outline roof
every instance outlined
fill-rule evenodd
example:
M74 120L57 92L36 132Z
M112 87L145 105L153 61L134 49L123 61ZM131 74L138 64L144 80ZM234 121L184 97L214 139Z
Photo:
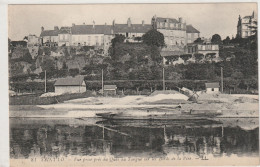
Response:
M247 16L243 17L243 19L251 19L253 17L251 16Z
M199 33L201 32L196 29L191 25L187 25L186 28L186 32L189 33Z
M61 78L57 79L54 85L57 86L77 86L82 85L84 80L84 76L75 76L77 77L73 77Z
M70 31L65 29L61 29L59 32L59 34L69 34L70 32Z
M71 33L74 34L112 34L112 30L111 32L112 26L110 25L95 25L93 28L93 25L76 25L71 27Z
M218 82L215 82L211 83L205 83L206 88L219 88L220 87Z
M177 56L178 54L178 56L186 53L183 52L185 51L161 51L160 53L162 57L173 56Z
M152 26L149 24L131 24L131 26L128 26L128 24L115 24L113 28L114 28L114 32L117 33L122 33L127 32L132 33L130 32L137 33L145 33L152 29Z
M58 36L59 30L45 30L43 31L42 31L40 35L41 37L44 36Z
M104 90L109 89L117 89L117 86L115 85L104 85Z
M168 19L169 23L178 23L180 22L173 18L166 18L158 17L157 16L156 21L161 22L167 22Z

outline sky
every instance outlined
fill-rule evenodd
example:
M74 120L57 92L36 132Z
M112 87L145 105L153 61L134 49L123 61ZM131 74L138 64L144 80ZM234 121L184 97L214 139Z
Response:
M71 26L72 23L79 24L93 24L94 20L96 25L105 24L111 25L114 19L116 23L125 24L130 17L133 24L141 24L143 19L147 25L151 23L151 18L155 15L158 17L162 17L177 18L182 17L186 24L191 24L202 33L199 36L208 38L215 34L219 34L222 38L226 38L226 36L235 37L236 33L236 28L239 15L243 16L251 15L254 10L257 15L257 3L207 3L201 4L197 3L183 4L174 4L106 4L72 5L9 5L8 10L8 28L9 30L8 35L11 40L22 40L24 36L31 34L40 35L42 25L46 31L54 28L54 26Z

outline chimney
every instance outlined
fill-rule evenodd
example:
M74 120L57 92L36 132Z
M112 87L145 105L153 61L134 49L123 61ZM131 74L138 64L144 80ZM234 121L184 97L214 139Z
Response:
M115 26L115 20L113 20L112 25Z
M144 20L142 20L142 26L144 26Z
M131 20L132 19L128 18L127 23L128 27L131 27Z
M75 25L75 23L72 23L72 27L76 26Z
M41 30L42 33L44 31L44 27L42 25Z
M181 16L179 19L179 23L182 23L183 20Z
M58 26L54 26L54 30L58 31L59 30Z
M95 21L93 21L93 28L95 28Z

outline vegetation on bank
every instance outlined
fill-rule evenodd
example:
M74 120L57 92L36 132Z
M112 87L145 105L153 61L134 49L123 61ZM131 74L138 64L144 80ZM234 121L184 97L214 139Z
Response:
M250 93L250 90L258 90L258 79L257 34L246 39L235 38L231 39L228 37L222 40L218 34L213 35L211 43L216 43L220 45L220 57L222 61L218 62L206 61L201 64L202 55L194 54L196 62L190 63L178 64L174 66L163 66L160 51L165 45L163 35L155 30L151 30L143 36L143 42L139 43L124 43L125 38L121 35L117 35L112 41L112 45L109 50L109 56L102 56L102 49L88 46L78 47L39 47L37 55L33 60L27 48L22 46L16 47L10 46L11 50L9 57L10 86L13 90L23 92L39 92L44 90L44 70L47 70L47 80L53 82L48 82L47 87L47 91L54 91L53 84L56 78L61 77L81 75L85 75L85 79L88 89L95 90L101 89L101 71L103 68L105 84L116 84L121 90L149 90L162 89L162 69L165 68L166 89L176 89L176 87L186 87L196 90L203 90L205 82L220 81L220 68L223 67L224 75L224 90L235 92L245 92ZM186 62L192 56L188 54L179 56ZM53 52L60 53L60 56L51 56ZM200 38L194 42L199 43L203 42Z

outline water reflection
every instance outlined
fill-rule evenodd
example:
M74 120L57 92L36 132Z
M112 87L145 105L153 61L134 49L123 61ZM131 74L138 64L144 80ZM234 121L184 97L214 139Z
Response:
M111 122L93 119L77 120L79 119L24 119L10 118L10 157L16 159L43 156L53 156L57 157L62 156L77 155L81 156L88 155L112 155L117 157L132 156L161 156L185 154L195 155L201 158L206 158L209 153L217 157L234 154L240 156L258 156L259 144L259 137L258 119L226 119L211 121L204 120L188 121L162 121L158 122L154 121L117 121Z

